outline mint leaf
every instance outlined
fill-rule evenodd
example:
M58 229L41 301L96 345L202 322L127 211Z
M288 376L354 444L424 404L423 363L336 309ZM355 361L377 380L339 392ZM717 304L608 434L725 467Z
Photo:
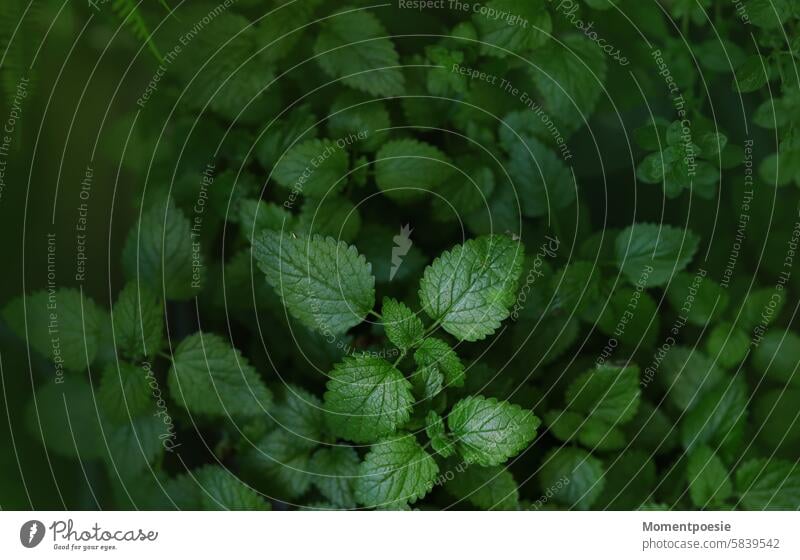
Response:
M699 446L689 455L687 466L687 474L690 496L695 506L705 508L721 505L733 494L733 487L728 475L728 470L712 449L706 446Z
M434 411L430 411L426 417L426 433L430 440L431 446L438 454L444 458L450 457L455 451L455 445L447 434L443 419Z
M127 423L131 417L141 415L151 410L153 405L151 383L156 384L155 377L148 378L147 371L142 367L120 361L106 365L101 375L100 385L97 396L105 417L116 423Z
M252 243L253 239L258 237L263 230L289 231L293 230L293 215L284 208L273 203L268 203L262 200L246 199L239 202L238 219L243 237Z
M440 150L429 144L415 140L405 139L390 141L383 145L376 155L375 172L376 183L386 196L397 202L410 202L422 199L430 192L435 192L438 186L448 179L453 172L449 158Z
M345 91L332 104L327 124L330 137L335 138L347 138L351 135L357 135L360 139L352 146L359 151L375 151L385 142L388 133L379 131L389 129L391 125L390 115L386 107L381 101L373 100L357 92Z
M412 382L414 396L420 401L424 401L432 399L440 393L444 388L444 375L437 367L423 367L413 373L409 380Z
M624 432L615 426L593 417L589 417L582 426L578 436L578 440L583 446L595 451L609 451L623 449L627 444Z
M337 447L318 449L311 459L310 469L313 473L313 483L323 496L334 505L340 508L351 509L356 508L355 485L359 470L359 460L358 455L352 447Z
M729 295L721 286L708 277L687 273L679 273L672 280L667 291L667 297L674 310L684 316L689 322L702 327L709 323L718 319L727 308L729 301Z
M472 396L461 400L454 406L448 418L448 425L461 455L466 461L484 466L498 465L526 448L536 435L540 421L532 412L510 403L480 396Z
M352 8L342 8L342 12L323 22L314 47L317 62L327 74L334 78L341 78L343 83L354 88L376 96L401 95L404 91L404 79L399 67L399 57L381 22L372 13L362 10L347 12Z
M746 333L726 322L717 324L709 334L706 340L706 351L712 359L716 359L720 367L727 369L733 369L744 360L747 355L750 345L750 338Z
M355 490L357 501L365 506L389 509L402 507L423 497L433 488L434 481L439 470L435 461L416 441L413 436L406 434L399 434L373 445L361 464Z
M609 465L604 474L605 485L599 500L594 504L595 509L614 510L636 510L644 506L651 497L652 490L657 485L657 473L655 464L649 452L628 449L616 457L613 463Z
M716 449L718 453L726 454L730 457L737 451L744 438L745 423L747 419L747 405L749 398L749 392L746 383L740 375L729 380L724 379L702 396L695 407L688 411L681 424L681 439L686 450L705 443Z
M276 232L266 232L253 244L254 257L269 283L282 298L289 312L308 328L327 334L337 335L362 322L364 316L373 308L375 300L374 280L370 266L355 248L330 238L283 235Z
M193 472L197 492L203 510L271 510L270 504L264 501L262 497L224 468L216 466L205 466Z
M240 353L230 345L228 341L217 335L198 332L184 339L176 348L172 359L173 363L168 373L168 383L171 395L177 403L191 412L219 416L250 416L263 414L266 408L270 406L272 397L270 392L264 384L258 373Z
M446 491L460 500L468 501L477 507L484 510L517 510L519 506L519 493L518 486L512 474L506 469L502 467L483 467L475 465L460 468L451 461L447 465L447 473L453 473L452 478L448 477L444 487Z
M141 472L151 472L152 465L157 462L164 452L164 448L161 437L166 431L164 422L158 417L153 414L136 418L119 425L110 427L105 435L108 444L109 454L106 459L111 469L124 477L128 477Z
M601 366L584 374L571 384L566 393L566 401L568 409L582 413L589 417L607 424L611 426L627 422L635 416L638 406L641 392L639 386L639 368L635 366L617 367Z
M276 164L273 170L273 178L280 186L310 197L322 197L342 189L345 183L348 164L348 154L332 140L324 139L312 139L291 147Z
M414 401L411 391L411 385L402 373L382 358L366 355L361 355L348 358L336 365L330 375L324 400L330 426L336 436L359 443L369 443L393 433L409 419Z
M682 410L689 410L695 407L701 398L721 381L725 376L723 371L706 356L701 351L679 346L670 349L662 360L661 367L663 374L659 378L667 390L667 397L678 407Z
M753 55L745 60L735 71L735 80L732 87L740 93L749 93L757 91L767 84L768 80L769 66L765 60L759 55Z
M312 478L310 464L310 450L305 441L295 436L290 432L279 427L262 438L254 448L250 449L245 458L246 467L265 478L268 486L279 497L290 500L296 499L304 495L311 486Z
M302 207L295 229L298 233L308 234L313 233L325 236L329 236L342 241L349 242L356 238L362 223L360 213L354 204L344 197L330 195L321 200L306 199Z
M699 245L699 240L692 232L668 226L661 226L654 224L635 224L620 232L616 241L615 251L619 268L632 284L640 283L646 287L660 286L668 282L674 274L683 270L691 261Z
M293 384L285 384L284 389L285 397L272 408L271 415L277 425L277 429L285 431L296 440L296 444L310 448L315 447L322 439L326 429L325 418L322 401L316 396Z
M386 297L383 301L382 307L383 325L387 336L392 343L402 350L407 350L416 345L421 341L424 333L424 325L418 316L410 309L405 305L392 298Z
M515 194L520 200L523 215L532 218L547 216L568 207L575 201L577 190L573 174L556 153L539 140L532 138L525 138L521 141L515 141L509 152L508 170L512 180Z
M164 311L163 304L153 292L146 286L130 282L124 287L112 309L114 336L119 351L128 356L135 358L153 356L160 350L163 343L164 325L163 326Z
M137 283L146 283L153 291L166 299L183 300L191 298L199 291L203 278L203 255L194 250L190 222L182 212L176 208L171 198L166 201L152 206L142 214L141 219L132 228L128 234L123 251L123 265L128 279Z
M772 379L781 383L791 383L800 386L800 371L797 366L800 362L800 336L790 331L777 330L767 333L755 350L752 363L755 370Z
M52 381L38 388L26 411L26 422L29 432L50 451L67 458L79 458L83 461L100 458L105 455L104 434L104 423L95 405L93 389L83 378L77 376L62 384Z
M500 235L490 235L471 240L444 253L426 269L420 285L419 297L424 310L448 332L460 340L473 341L480 340L499 329L501 321L508 317L516 296L516 290L521 273L524 255L522 246L511 238Z
M16 335L27 343L30 347L49 359L55 364L56 372L63 372L63 368L76 371L85 370L94 360L97 355L103 322L103 311L90 299L83 296L77 290L64 288L51 292L42 291L14 299L3 310L2 315Z
M422 370L434 370L440 372L443 377L445 387L460 387L464 385L465 375L465 368L455 351L445 342L438 338L430 337L423 340L420 344L414 355L414 359L418 367Z
M562 504L574 509L585 510L590 508L595 502L602 492L605 485L603 465L600 461L581 449L568 447L553 449L545 458L539 472L540 487L544 495L553 495L553 499Z
M486 11L474 15L473 20L480 34L480 40L489 45L481 45L481 54L503 58L507 57L511 53L519 55L526 51L534 49L545 44L552 27L551 17L546 9L544 0L530 0L526 2L520 2L516 0L492 0L486 4ZM503 17L496 17L497 14L503 14Z
M753 459L743 464L736 472L736 490L743 508L749 510L800 510L800 467L793 462L776 459Z
M534 81L543 99L542 105L546 113L553 119L562 123L563 134L576 130L585 124L586 116L591 114L602 94L607 71L606 56L592 41L578 34L565 35L560 41L550 41L536 53L536 68L530 69Z
M316 126L318 119L312 112L308 105L301 105L286 114L284 118L270 123L270 126L262 131L255 147L255 154L259 162L264 169L272 169L278 161L291 147L316 137L318 132Z

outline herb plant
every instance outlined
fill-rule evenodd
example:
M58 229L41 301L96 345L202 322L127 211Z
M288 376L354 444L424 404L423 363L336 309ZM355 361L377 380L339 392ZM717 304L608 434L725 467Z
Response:
M221 2L99 2L26 12L20 0L2 18L4 115L16 115L8 146L0 148L0 209L21 265L9 268L2 308L2 378L9 423L0 440L19 457L1 466L0 507L7 508L225 509L800 509L800 335L797 330L800 224L800 5L786 0L488 0L484 3L245 0ZM59 94L59 108L74 112L73 125L62 127L48 101L61 79L50 68L86 21L93 33L78 38L76 91ZM42 148L62 156L62 167L42 164Z

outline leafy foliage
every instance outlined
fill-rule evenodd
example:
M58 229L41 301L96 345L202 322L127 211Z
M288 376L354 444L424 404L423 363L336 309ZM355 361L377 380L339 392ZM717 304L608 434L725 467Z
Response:
M4 507L167 509L551 509L800 510L800 335L797 328L797 246L800 241L800 85L796 71L800 9L790 0L733 2L588 0L570 7L542 0L493 0L440 9L311 0L244 0L223 4L115 1L42 7L13 0L0 18L4 112L15 127L0 147L0 197L9 254L21 253L4 277L2 365L10 426L27 432L4 443L43 488L1 494ZM97 38L116 37L101 73L76 56L63 76L54 57L91 14L92 26L81 55L96 51ZM32 75L59 75L59 108L69 108L70 91L83 92L65 124ZM91 156L71 147L43 166L40 155L64 140L90 137ZM105 92L117 92L97 131L85 114ZM42 130L33 147L19 132L29 117ZM0 478L16 481L19 465L0 461ZM50 488L54 465L70 479ZM85 185L72 177L88 156ZM46 20L48 41L39 49L41 23Z

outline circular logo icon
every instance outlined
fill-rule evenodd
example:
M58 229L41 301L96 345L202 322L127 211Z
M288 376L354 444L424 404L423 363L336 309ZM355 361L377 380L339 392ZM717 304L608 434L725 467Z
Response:
M40 521L34 519L23 524L20 530L20 540L23 546L27 548L33 548L40 544L45 535L45 525Z

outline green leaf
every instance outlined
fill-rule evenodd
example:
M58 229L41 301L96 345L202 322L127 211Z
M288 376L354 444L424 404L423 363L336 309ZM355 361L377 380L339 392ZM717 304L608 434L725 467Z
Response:
M330 374L324 401L329 423L334 433L339 437L359 443L369 443L393 433L409 419L414 401L411 391L411 385L402 373L382 358L366 355L345 358L343 362L336 365Z
M245 199L240 202L238 214L238 219L243 237L251 242L261 234L263 230L289 231L293 230L293 215L283 207L273 203L268 203L262 200Z
M733 487L728 475L728 469L712 449L706 446L699 446L689 455L687 466L687 477L689 485L689 494L694 505L700 508L707 508L723 504L733 494Z
M392 42L387 36L387 32L377 17L368 11L360 10L337 14L322 23L314 48L317 61L325 72L333 78L341 78L344 84L375 96L385 96L400 95L404 93L404 79L399 67L399 57ZM341 12L348 12L349 8L342 8Z
M582 413L589 417L612 426L626 422L634 417L638 408L641 392L639 388L639 368L635 366L618 367L600 366L595 369L588 371L571 384L566 393L566 403L568 409Z
M492 170L471 158L467 159L460 158L454 162L461 172L453 174L437 188L438 195L431 200L431 208L433 219L439 222L453 222L464 216L484 208L495 188L495 178Z
M595 451L606 451L619 450L625 447L627 443L624 432L619 428L595 418L589 417L582 426L578 436L578 442L585 447Z
M478 508L485 510L517 510L519 506L519 493L518 486L512 474L506 469L500 466L492 467L484 467L473 465L460 469L451 461L448 465L448 473L452 472L453 476L447 480L444 487L447 492L460 500L468 501Z
M774 29L780 27L792 14L792 7L789 0L746 0L744 10L753 24L763 29Z
M721 286L704 274L679 273L671 281L667 290L667 297L673 309L690 322L701 327L719 318L725 310L729 302L729 295Z
M383 323L386 335L393 344L402 350L407 350L416 345L421 341L424 334L424 325L418 316L410 309L405 305L392 298L386 297L383 301L382 309Z
M273 419L277 425L277 429L285 431L296 440L298 445L314 448L322 439L326 428L324 411L322 401L316 396L303 389L292 384L285 384L284 389L285 397L270 410Z
M786 300L786 294L782 291L776 291L772 288L762 288L749 291L748 292L740 308L735 311L740 311L737 315L736 326L746 330L755 328L757 326L765 328L769 326L777 319L781 312Z
M546 114L563 125L560 134L565 135L583 126L592 113L603 92L602 85L606 80L607 66L605 54L589 39L577 34L564 36L560 41L550 41L536 53L535 60L536 68L531 69L534 81L544 101L542 104Z
M94 360L97 355L102 325L102 311L92 300L81 295L78 290L63 288L49 292L42 291L14 299L3 310L3 316L15 334L40 354L50 359L55 364L56 374L63 373L63 368L76 371L85 370Z
M703 352L684 347L677 346L670 349L662 361L661 366L664 375L658 376L667 391L667 396L680 410L689 410L695 407L704 394L714 387L725 377L724 372L717 367Z
M424 369L438 370L442 375L446 387L460 387L464 385L465 377L465 367L456 353L446 342L434 337L430 337L423 340L420 344L414 355L415 361L419 368Z
M800 336L790 331L777 330L767 333L756 348L753 357L752 365L756 371L780 383L791 383L800 386L800 372L798 372L798 364L800 364Z
M539 472L540 486L544 497L552 494L555 501L575 509L588 510L601 494L605 485L603 465L600 461L581 449L569 447L556 448L548 453L543 462Z
M681 438L684 448L691 449L698 445L706 444L711 446L724 456L731 456L737 452L743 442L749 393L746 383L742 377L738 376L730 380L724 379L699 399L696 406L687 412L681 424Z
M768 81L768 77L769 67L765 60L759 55L754 55L744 60L746 61L737 68L735 73L736 79L733 84L734 90L738 89L739 93L748 93L756 91L762 88Z
M577 412L556 410L546 412L544 416L544 421L551 433L561 441L568 442L576 438L582 426L585 422L585 417Z
M412 139L393 140L383 145L376 155L375 162L375 179L378 186L388 197L397 202L411 202L425 198L429 192L436 192L438 186L448 179L453 172L450 160L442 151L432 145Z
M598 501L594 505L595 509L628 511L638 509L646 503L657 486L657 476L656 467L651 457L650 453L636 450L626 450L615 458L604 473L605 482L603 491Z
M404 434L397 435L373 445L359 468L359 476L356 481L356 500L365 506L387 509L402 507L423 497L431 490L439 470L435 461L416 441L412 435Z
M337 196L327 196L322 200L307 199L303 204L295 230L300 233L307 234L313 233L347 242L354 241L360 229L362 220L359 212L355 205L345 197Z
M266 62L274 63L289 56L298 43L303 39L303 28L312 18L314 4L307 2L291 2L285 3L281 2L280 8L272 11L267 16L260 19L255 31L258 37L259 44L265 47L260 53Z
M460 340L471 341L480 340L493 333L500 327L500 323L509 316L510 308L514 303L524 257L522 245L508 237L500 235L490 235L471 240L444 253L426 268L420 287L419 295L424 311L448 332Z
M104 423L95 404L92 387L81 377L76 377L62 383L51 381L37 390L34 399L28 404L26 422L30 433L50 451L60 456L87 461L100 458L105 454L104 435Z
M208 510L271 510L270 504L264 501L262 497L224 468L216 466L206 466L194 471L196 490L200 497L201 509Z
M489 45L481 45L481 54L502 58L512 55L518 55L541 46L547 42L552 26L551 17L546 9L544 0L530 0L522 3L517 0L492 0L485 4L486 11L473 15L473 20L480 34L480 41ZM501 13L503 17L496 17Z
M108 444L109 454L106 458L111 471L127 477L143 472L151 473L151 466L157 462L164 452L163 437L168 433L164 423L160 418L154 415L149 415L133 419L123 424L111 427L105 435Z
M274 168L272 177L280 186L310 197L317 197L328 196L337 191L342 190L345 184L348 165L348 156L346 151L338 146L334 141L326 139L312 139L295 145L289 149L277 163Z
M339 446L337 447L318 449L311 458L310 470L314 473L313 483L324 497L337 507L348 509L356 508L355 485L359 470L359 456L353 448Z
M521 142L517 142L511 147L508 168L524 216L534 218L552 215L574 203L577 193L577 189L574 177L569 167L558 157L554 151L535 138L526 138Z
M153 292L146 286L130 282L123 288L113 308L112 312L114 335L118 350L125 355L134 358L153 356L161 349L163 342L164 327L163 323L164 313L163 304Z
M743 464L736 472L736 489L742 507L747 510L800 510L800 468L796 463L774 459L754 459Z
M176 348L173 357L173 362L168 374L168 383L171 395L176 402L191 412L225 417L232 416L252 416L262 414L271 405L272 396L257 372L239 352L229 344L227 340L217 335L198 332L184 339Z
M435 411L431 410L426 417L426 433L431 441L431 446L441 457L446 458L450 457L455 451L455 445L447 434L443 419Z
M629 288L623 285L615 290L607 300L607 304L596 321L599 330L609 336L617 339L621 342L632 347L649 347L653 345L658 334L660 325L658 305L648 293L634 288ZM582 317L586 322L591 322L591 308Z
M454 406L448 418L448 425L461 455L468 462L486 466L498 465L526 448L535 437L540 421L532 412L513 404L492 398L488 399L482 396L472 396L461 400Z
M191 299L199 290L203 280L203 255L193 246L194 238L189 220L170 199L165 203L155 204L143 213L140 220L131 228L125 243L122 256L126 277L135 283L148 285L153 291L166 299L181 300Z
M259 162L264 169L272 169L281 157L285 157L285 152L294 146L316 137L317 133L316 124L318 119L307 105L301 105L288 112L284 118L270 123L269 127L263 130L255 147L255 154Z
M706 339L706 352L711 358L716 360L721 367L727 369L732 369L742 362L747 355L750 344L750 338L746 333L739 329L734 327L729 323L720 323L715 326Z
M619 268L632 284L647 287L660 286L668 282L674 274L683 270L691 261L699 245L699 238L690 231L678 229L670 226L653 224L636 224L621 231L616 240L615 252Z
M568 313L584 313L591 305L596 305L597 301L601 300L600 271L593 263L584 261L573 261L555 274L552 282L555 288L554 299L552 306Z
M153 402L151 383L158 384L154 377L148 377L149 369L120 361L106 365L101 375L100 386L98 392L98 399L106 418L118 423L128 422L129 418L141 415L151 410Z
M305 441L280 427L263 437L254 448L250 450L245 459L246 467L253 470L266 479L270 488L280 497L291 500L296 499L304 495L310 487L312 482L312 476L310 448Z
M337 97L331 106L328 122L328 129L330 136L334 138L347 139L354 135L360 139L352 145L357 151L375 151L385 142L388 132L377 132L391 127L390 115L383 102L369 99L359 93L347 91Z
M298 236L283 236L276 232L266 232L253 244L254 255L260 269L266 274L267 280L282 298L290 313L308 328L327 334L339 335L361 322L366 314L373 308L375 301L374 279L370 266L354 247L330 238Z
M413 373L410 379L412 383L414 396L420 401L430 400L440 394L444 387L444 376L440 369L433 367L424 367Z

